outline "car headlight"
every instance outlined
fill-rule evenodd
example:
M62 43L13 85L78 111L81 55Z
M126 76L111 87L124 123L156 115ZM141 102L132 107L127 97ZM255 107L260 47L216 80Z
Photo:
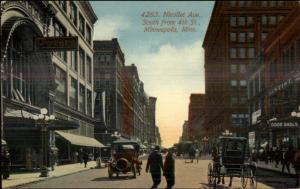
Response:
M111 164L114 168L116 166L116 162L112 162Z

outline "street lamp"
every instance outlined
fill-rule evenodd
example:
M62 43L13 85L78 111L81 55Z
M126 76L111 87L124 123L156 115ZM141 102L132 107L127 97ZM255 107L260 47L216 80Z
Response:
M47 116L48 111L46 108L42 108L39 115L34 115L33 118L36 122L37 125L40 125L41 129L42 137L42 153L43 159L40 177L46 177L48 176L47 161L47 136L48 122L56 119L54 115Z

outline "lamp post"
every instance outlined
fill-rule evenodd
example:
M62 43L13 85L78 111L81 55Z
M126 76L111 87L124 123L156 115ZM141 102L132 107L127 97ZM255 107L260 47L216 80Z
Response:
M33 119L37 122L35 123L41 127L42 141L42 155L43 159L41 171L40 177L46 177L48 176L47 161L47 145L48 147L47 140L47 133L48 125L49 121L55 120L55 116L53 115L47 116L48 111L46 108L42 108L39 115L35 115L34 114Z

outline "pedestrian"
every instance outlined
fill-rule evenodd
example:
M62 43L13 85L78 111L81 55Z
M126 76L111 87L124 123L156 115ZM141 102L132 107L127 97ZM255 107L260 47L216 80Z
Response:
M82 155L85 169L87 167L87 163L89 159L89 154L85 151L83 151L83 155Z
M292 160L293 156L293 147L291 146L290 145L288 149L284 154L283 152L282 167L282 173L284 173L285 166L287 169L288 173L290 173L290 164Z
M166 179L167 185L166 189L170 189L174 186L175 182L175 160L173 156L173 150L171 149L170 148L166 156L163 168L163 172Z
M198 164L200 153L199 149L197 148L195 152L195 156Z
M191 161L190 161L192 164L195 157L195 148L192 146L191 145L189 152L189 156Z
M35 148L34 150L33 148L31 157L32 159L32 163L33 169L36 169L37 167L38 161L37 154Z
M159 146L155 146L155 147L152 153L149 155L146 167L146 173L148 173L150 167L150 171L152 178L153 184L151 188L152 189L157 188L161 181L161 169L163 169L163 163L162 156L159 152Z
M276 148L274 157L275 161L275 166L277 169L281 156L282 156L281 151L277 146Z
M5 150L3 151L1 157L2 155L1 164L2 164L1 169L1 174L3 175L3 179L8 179L10 175L10 165L11 167L10 155L8 151L9 150Z
M300 147L298 147L298 149L294 152L292 161L294 169L295 169L296 185L296 187L299 187L300 177Z
M79 151L78 158L80 163L83 163L83 150L81 147Z
M56 162L56 158L55 154L53 150L51 150L50 153L49 157L51 170L54 171L54 167Z

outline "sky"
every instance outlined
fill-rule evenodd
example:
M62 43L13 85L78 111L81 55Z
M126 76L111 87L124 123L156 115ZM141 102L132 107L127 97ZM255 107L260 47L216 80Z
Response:
M150 96L157 97L156 112L156 125L159 127L164 147L170 147L177 143L182 132L182 126L184 121L188 119L188 111L189 97L191 93L205 93L204 72L204 53L202 45L211 14L214 3L213 1L177 1L171 2L131 1L92 1L91 4L98 18L98 20L94 26L94 40L109 40L117 37L121 48L125 55L125 65L135 64L137 66L140 80L144 82L144 86L146 93ZM159 20L160 24L163 20L170 21L174 20L177 24L180 18L167 18L162 16L165 11L178 12L188 14L191 12L199 14L195 19L197 20L196 31L192 32L162 32L144 32L144 19L151 20ZM158 12L159 17L143 17L142 13L147 11L152 12Z

